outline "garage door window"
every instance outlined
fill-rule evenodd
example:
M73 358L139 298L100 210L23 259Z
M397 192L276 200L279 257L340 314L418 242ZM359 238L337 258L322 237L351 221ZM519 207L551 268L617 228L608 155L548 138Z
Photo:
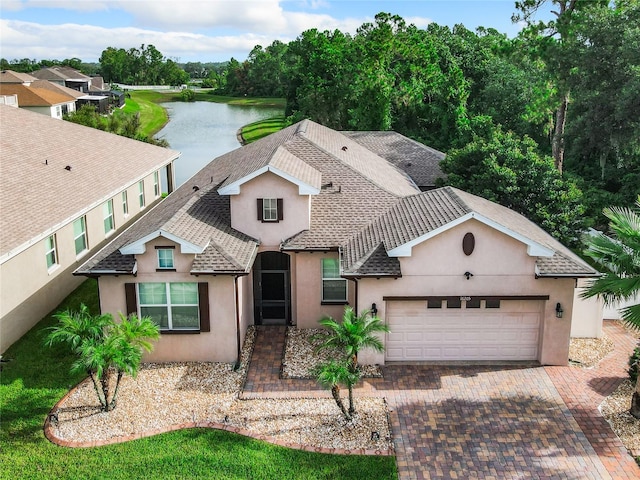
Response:
M447 299L447 308L450 309L460 309L461 307L461 300L458 298L450 298L452 299Z
M500 300L498 299L487 299L486 302L485 307L488 309L499 309L500 307Z
M440 299L429 299L427 303L427 308L432 309L438 309L442 308L442 300Z
M468 309L476 308L480 308L480 298L470 298L472 299L466 301L465 303L466 303L465 307Z

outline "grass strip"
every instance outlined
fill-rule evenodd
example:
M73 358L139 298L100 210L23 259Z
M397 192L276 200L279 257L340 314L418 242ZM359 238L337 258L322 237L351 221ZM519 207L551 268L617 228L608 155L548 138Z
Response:
M285 116L277 116L252 123L245 126L241 129L241 135L246 145L262 138L280 130L287 126L287 122Z

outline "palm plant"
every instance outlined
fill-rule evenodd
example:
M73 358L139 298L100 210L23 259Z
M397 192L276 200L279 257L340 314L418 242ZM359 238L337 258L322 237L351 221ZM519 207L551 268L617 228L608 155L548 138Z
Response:
M329 388L336 403L346 420L351 420L353 412L353 402L352 387L360 378L359 373L352 372L346 362L340 362L333 360L315 367L314 373L320 384L327 388ZM349 410L346 409L340 395L340 385L347 385L349 392Z
M151 351L152 347L150 340L157 340L159 336L159 327L148 317L139 318L135 314L128 317L120 314L120 322L116 323L110 314L92 315L83 303L79 312L65 311L53 315L60 322L52 328L45 342L50 346L58 343L67 344L77 357L71 366L72 373L86 373L91 379L98 399L103 411L114 410L121 379L125 373L136 377L142 358L142 350ZM110 379L112 371L116 373L116 385L110 397Z
M585 254L594 259L606 271L603 275L590 283L583 296L587 298L597 296L602 298L607 305L622 300L626 301L636 299L640 293L640 194L636 203L636 208L611 207L604 210L604 214L608 219L613 238L600 234L590 238L586 241L587 247ZM627 326L640 331L640 304L634 304L621 309L622 320ZM640 418L640 381L637 381L631 405L630 412L635 418Z
M339 349L344 351L347 358L346 365L352 375L357 375L359 380L358 353L365 348L372 348L379 352L385 351L383 343L376 334L380 333L389 332L389 327L376 316L372 316L370 311L365 310L358 316L352 307L346 306L344 312L342 321L338 322L329 316L320 320L320 324L328 329L330 334L318 348L318 350L327 349ZM351 384L347 383L350 399L354 398L352 388L357 381ZM350 401L349 414L355 413L354 401Z

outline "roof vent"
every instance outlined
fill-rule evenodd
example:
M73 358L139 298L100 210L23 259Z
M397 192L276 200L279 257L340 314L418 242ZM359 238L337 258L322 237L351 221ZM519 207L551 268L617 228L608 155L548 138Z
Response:
M72 167L69 165L68 165L64 167L66 169L64 170L71 171Z
M347 146L344 146L340 149L343 151L347 151L348 147L347 149Z
M333 183L332 181L322 185L321 188L324 189L333 187Z
M200 189L199 186L195 185L192 187L195 193L197 191Z

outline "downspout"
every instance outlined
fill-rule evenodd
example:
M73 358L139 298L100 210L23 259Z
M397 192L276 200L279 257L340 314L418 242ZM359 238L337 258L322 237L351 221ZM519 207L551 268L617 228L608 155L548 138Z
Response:
M355 288L354 297L354 310L356 313L357 316L358 312L358 280L359 279L355 278L350 279L353 280Z
M241 361L241 343L240 322L239 299L239 292L238 281L239 277L237 274L234 278L234 289L235 305L236 327L237 353L237 359L233 369L237 371L240 367Z

